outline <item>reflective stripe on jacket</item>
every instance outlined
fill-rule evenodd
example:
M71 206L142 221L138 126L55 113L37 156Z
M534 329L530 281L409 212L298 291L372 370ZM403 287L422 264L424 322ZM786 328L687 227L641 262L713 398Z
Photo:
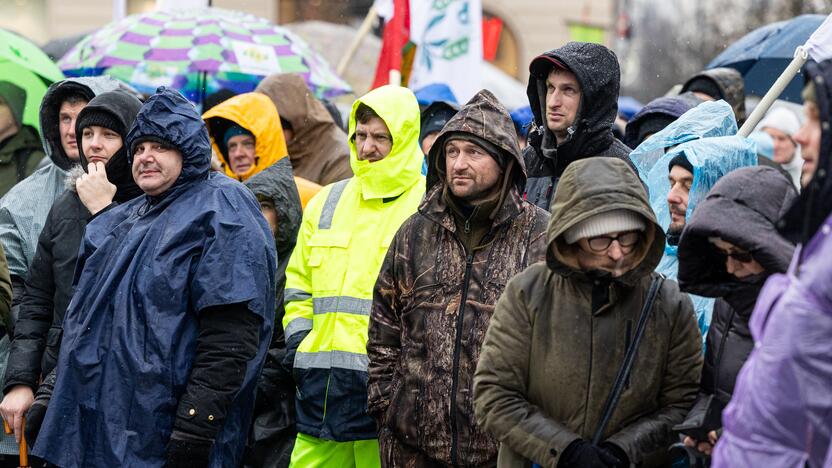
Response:
M421 175L422 153L418 146L419 114L415 97L405 88L386 86L373 91L354 103L350 126L350 135L355 131L355 111L362 102L371 108L386 122L393 141L392 149L384 159L371 163L357 160L355 145L351 143L351 165L357 176L325 187L307 205L297 243L286 271L287 281L284 299L286 313L283 320L287 345L287 360L292 363L297 387L296 400L298 432L339 442L376 438L376 425L367 413L367 359L366 348L370 311L375 283L387 250L400 225L417 210L425 191L425 179Z

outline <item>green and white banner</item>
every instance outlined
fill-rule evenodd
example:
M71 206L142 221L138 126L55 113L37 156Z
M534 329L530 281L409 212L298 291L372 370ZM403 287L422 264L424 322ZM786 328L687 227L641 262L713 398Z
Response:
M481 0L410 0L410 39L416 46L416 53L408 84L411 89L417 90L429 84L440 83L448 84L461 104L465 102L482 88L482 7Z

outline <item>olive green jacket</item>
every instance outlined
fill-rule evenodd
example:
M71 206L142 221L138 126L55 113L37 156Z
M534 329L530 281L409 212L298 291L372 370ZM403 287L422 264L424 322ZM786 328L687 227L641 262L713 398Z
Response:
M35 171L39 163L45 154L42 148L42 144L37 132L33 127L23 126L19 132L0 143L0 198L17 183Z
M500 467L556 466L563 451L577 438L591 439L634 331L665 242L639 179L624 162L610 158L591 158L573 163L565 172L556 193L548 231L547 261L536 263L510 280L497 305L484 341L474 381L475 410L478 423L501 442L498 463ZM679 292L676 282L667 280L658 294L626 386L603 437L623 450L634 465L653 466L660 464L668 446L674 442L670 427L681 422L696 397L702 362L701 339L689 297ZM597 272L581 271L575 258L574 246L567 246L561 237L569 227L592 215L622 208L640 213L649 226L635 252L635 267L617 279Z

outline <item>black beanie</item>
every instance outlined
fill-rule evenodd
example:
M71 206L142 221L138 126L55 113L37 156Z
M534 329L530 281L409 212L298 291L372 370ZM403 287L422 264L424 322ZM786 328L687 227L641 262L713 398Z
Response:
M630 147L635 148L641 144L648 136L659 132L675 121L677 118L669 115L656 113L656 114L647 115L639 122L635 122L636 132L635 140L626 142Z
M688 171L693 174L694 170L692 165L683 153L681 153L669 161L668 170L672 170L673 166L677 165L682 167Z
M497 162L500 168L504 170L506 167L509 159L503 150L493 143L471 133L459 131L452 132L449 132L443 140L443 144L451 140L463 140L478 145L488 152L491 157ZM444 154L444 148L441 153Z
M695 78L692 80L684 87L683 92L700 92L712 97L716 100L724 99L723 93L717 84L713 79L704 76Z
M427 118L422 128L420 138L420 143L428 135L432 133L441 131L447 122L456 114L456 110L449 108L445 109L442 109L432 113Z
M117 133L125 140L127 130L118 118L110 112L97 108L90 108L80 116L76 124L76 131L78 136L82 135L83 129L92 126L100 126L111 130Z

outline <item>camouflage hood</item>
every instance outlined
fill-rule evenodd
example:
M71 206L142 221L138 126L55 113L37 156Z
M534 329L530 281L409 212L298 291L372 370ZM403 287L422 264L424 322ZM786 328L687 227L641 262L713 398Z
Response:
M447 122L435 141L428 156L428 168L427 183L428 189L439 183L444 183L445 177L444 149L446 141L456 136L472 135L477 139L482 140L503 154L507 159L516 161L513 166L516 170L511 171L512 184L521 195L526 182L526 173L525 164L517 142L517 135L510 114L500 101L489 90L481 90L458 111L456 115Z

